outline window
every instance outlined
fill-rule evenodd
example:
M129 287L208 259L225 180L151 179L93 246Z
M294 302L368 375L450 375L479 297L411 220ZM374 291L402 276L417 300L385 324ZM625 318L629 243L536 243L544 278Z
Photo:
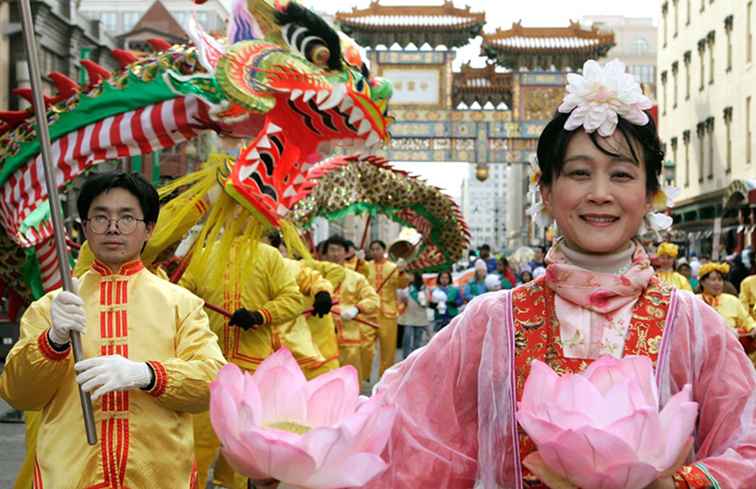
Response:
M690 68L691 60L692 54L691 56L691 51L686 51L684 54L685 76L685 100L690 100Z
M732 145L731 134L732 112L732 107L726 107L723 112L724 119L726 132L726 170L725 170L727 174L731 173L732 169Z
M649 45L648 41L644 38L637 38L633 40L631 45L633 54L637 56L643 56L647 54L649 50Z
M752 142L751 119L751 98L750 96L746 98L745 108L746 130L746 163L750 164L752 160Z
M709 51L709 84L714 84L714 75L715 71L714 62L714 51L715 31L711 30L708 34L706 39Z
M727 38L726 65L727 66L726 71L728 72L732 70L732 62L733 52L732 39L733 21L733 17L734 16L730 15L725 18L725 30Z
M752 6L753 2L749 2L747 5L746 16L746 60L749 64L752 60L752 10Z
M714 176L714 146L713 142L714 132L714 117L709 117L706 121L706 132L708 136L708 158L709 162L708 169L707 179L712 180Z
M686 0L687 7L686 10L686 26L690 25L691 17L691 8L692 10L691 0Z
M667 111L667 71L661 72L662 95L662 114L665 115Z
M123 24L123 32L130 32L134 27L140 19L141 13L139 12L124 12L122 16Z
M99 15L99 19L104 30L111 33L115 32L117 28L117 22L118 20L116 12L103 12Z
M705 155L704 139L705 133L705 122L697 123L697 136L699 145L698 166L698 182L701 183L704 181Z
M674 27L673 37L675 38L678 36L679 26L679 17L678 0L672 0L673 5Z
M668 12L668 3L666 2L662 4L663 29L663 47L667 47L668 29L668 20L667 16Z
M673 90L673 109L677 108L678 102L678 63L676 60L672 65Z
M689 187L690 183L690 130L685 130L683 133L684 153L685 163L685 187Z
M703 91L705 86L705 56L706 40L705 38L698 41L698 49L700 61L700 80L699 91Z
M678 146L678 138L674 136L671 140L672 158L673 163L674 161L674 168L676 169L678 165L678 152L677 154ZM675 184L675 179L674 175L670 175L671 178L666 178L667 185L671 186Z

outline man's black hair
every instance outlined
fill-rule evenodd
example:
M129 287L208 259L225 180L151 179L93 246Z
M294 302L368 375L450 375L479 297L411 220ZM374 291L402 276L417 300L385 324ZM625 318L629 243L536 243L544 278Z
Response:
M278 249L282 246L283 240L279 231L274 229L268 233L267 238L269 245L277 249Z
M377 244L385 251L387 248L386 244L384 241L380 240L374 240L370 243L369 247L371 247L375 244Z
M331 235L324 243L324 250L327 254L328 248L332 245L339 246L343 248L345 252L349 250L349 242L343 237L339 235Z
M129 173L121 171L116 171L94 175L86 179L80 191L77 202L77 208L81 221L88 220L88 213L92 203L97 197L116 188L124 189L136 198L143 213L145 225L153 224L157 222L160 208L158 192L142 175L135 173Z

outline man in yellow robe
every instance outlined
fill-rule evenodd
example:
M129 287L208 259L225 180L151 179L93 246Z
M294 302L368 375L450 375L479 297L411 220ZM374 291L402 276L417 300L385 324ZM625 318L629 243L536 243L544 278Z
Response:
M739 296L740 300L753 319L756 320L756 273L746 278L741 282L740 289L740 294ZM752 256L752 260L756 258ZM752 269L756 267L752 267Z
M346 268L357 272L367 277L368 273L368 263L364 258L360 256L363 252L356 249L356 245L351 241L347 240L346 242L348 246L347 254L342 265Z
M397 324L399 313L399 307L397 297L397 291L408 286L411 281L410 277L403 272L403 265L398 265L386 259L386 244L378 239L371 243L369 248L372 259L368 264L368 282L377 292L380 298L380 302L378 314L378 323L380 327L377 331L366 326L362 326L365 341L362 347L362 371L367 376L361 380L369 380L372 364L376 332L380 348L381 361L380 366L380 376L387 369L394 364L397 346Z
M342 282L334 284L334 299L339 302L338 313L333 315L336 326L339 348L339 356L341 365L351 365L356 367L360 380L370 373L362 372L361 347L366 340L363 336L362 325L370 328L356 319L371 323L375 322L379 301L378 295L364 276L349 269L344 268L344 276ZM348 247L347 243L342 237L332 236L324 244L325 259L337 264L343 264Z
M133 487L196 487L196 470L192 455L191 413L208 409L209 385L224 361L199 298L159 278L144 268L139 255L157 220L159 205L156 191L141 177L118 172L98 175L84 182L77 205L87 239L97 260L82 276L76 292L53 291L31 305L21 319L21 338L10 353L0 380L0 395L18 409L42 411L36 450L34 488ZM92 396L98 442L94 447L87 444L81 425L82 419L77 383ZM87 332L81 337L85 359L74 365L69 340L70 331Z
M232 247L228 265L223 271L222 287L213 287L207 277L214 272L205 265L193 261L178 283L210 303L234 314L231 319L215 312L210 312L210 326L219 338L221 350L228 361L251 373L270 355L282 346L282 331L275 326L289 324L304 312L304 303L294 277L277 250L256 240L237 237ZM221 485L230 489L246 489L246 479L232 470L222 457L218 457L219 441L212 430L208 411L194 416L195 453L197 460L200 485L205 485L210 465L217 459L214 478Z
M339 367L338 354L338 346L333 321L331 316L333 285L316 268L316 264L322 264L319 268L330 267L338 269L338 265L306 260L295 260L288 257L288 252L279 233L275 231L267 235L268 243L282 254L286 267L295 278L299 291L303 297L305 314L298 317L283 329L282 343L293 352L306 377L312 378ZM306 352L314 349L315 353L308 355Z
M678 255L678 246L668 242L664 242L659 245L656 252L656 274L662 281L682 290L692 291L692 287L686 277L674 270L674 263Z

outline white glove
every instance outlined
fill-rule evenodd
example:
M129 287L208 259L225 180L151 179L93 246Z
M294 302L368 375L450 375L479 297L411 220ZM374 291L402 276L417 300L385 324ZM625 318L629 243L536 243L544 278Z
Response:
M62 291L53 299L51 309L52 325L49 331L49 338L54 344L65 345L70 341L70 331L76 331L82 334L86 334L86 315L83 307L84 303L78 293L79 287L79 283L77 279L73 277L73 290L70 292L66 291Z
M355 318L359 314L359 310L357 307L353 306L348 306L350 307L342 308L341 314L341 318L344 320L351 320Z
M94 400L112 391L124 391L147 387L152 379L152 370L146 363L132 361L119 355L108 355L83 360L75 364L75 368L78 373L76 380L86 392L93 392L92 399Z

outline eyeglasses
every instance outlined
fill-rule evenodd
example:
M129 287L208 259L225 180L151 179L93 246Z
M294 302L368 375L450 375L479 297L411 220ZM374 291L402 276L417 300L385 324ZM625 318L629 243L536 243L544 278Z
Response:
M92 231L97 234L105 234L110 228L112 223L115 223L116 229L122 234L127 235L133 233L136 229L138 222L145 222L144 219L138 219L132 216L124 216L114 219L109 218L108 216L98 215L91 218L86 221L89 225Z

